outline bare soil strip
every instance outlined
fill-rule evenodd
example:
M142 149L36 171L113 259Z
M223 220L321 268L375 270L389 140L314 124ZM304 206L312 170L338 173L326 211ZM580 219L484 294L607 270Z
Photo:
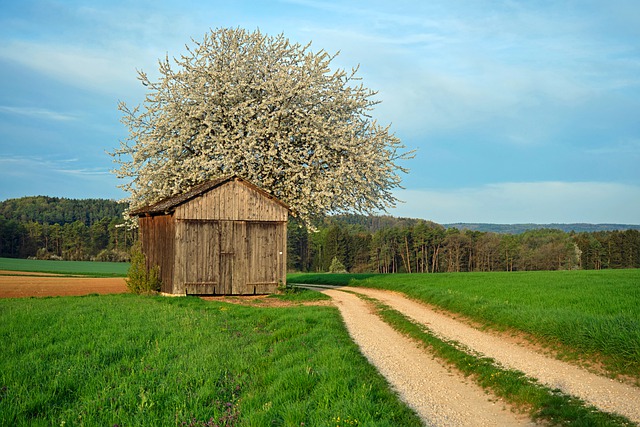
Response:
M18 271L0 270L0 275L5 276L53 276L51 277L60 276L68 276L70 275L55 273L36 272Z
M640 424L640 389L636 387L594 374L575 366L544 355L505 339L501 336L481 331L395 292L380 290L350 287L342 287L340 289L362 294L378 300L401 312L416 322L424 325L441 338L458 342L475 352L493 359L504 367L521 371L530 377L536 378L543 384L553 389L558 388L567 394L575 396L593 405L603 411L620 414Z
M75 277L52 277L30 276L21 275L19 276L0 276L0 298L38 297L59 296L78 296L92 294L103 294L124 293L128 291L124 278L97 278Z
M384 322L367 307L367 303L354 295L336 290L327 289L322 291L331 297L339 309L351 336L360 347L362 352L377 368L399 394L403 400L415 410L428 426L519 426L534 425L526 417L514 413L507 409L502 401L491 401L489 397L480 387L468 381L461 375L450 371L422 349L417 343L401 335Z

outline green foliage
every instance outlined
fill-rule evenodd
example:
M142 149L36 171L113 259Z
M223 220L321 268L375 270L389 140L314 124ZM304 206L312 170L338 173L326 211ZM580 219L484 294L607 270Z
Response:
M30 257L51 260L102 260L106 258L111 261L122 259L122 254L126 252L137 237L137 233L122 226L124 221L122 214L125 204L103 199L91 199L73 200L39 196L7 200L0 203L0 256L25 258Z
M512 273L505 272L426 275L421 274L369 275L296 274L288 276L288 282L295 283L349 285L388 289L402 292L411 297L470 317L478 321L499 329L512 328L531 334L544 343L554 346L561 344L577 357L593 354L601 358L607 369L614 373L620 373L640 377L640 319L638 285L640 281L640 269L624 270L524 272Z
M293 271L328 271L334 257L341 261L348 271L385 273L507 271L524 271L625 268L640 268L640 231L631 226L624 230L609 230L610 226L602 226L608 230L588 233L568 233L559 229L531 225L530 229L520 230L518 234L506 234L465 229L450 228L428 221L416 219L354 215L337 215L319 220L314 224L315 230L311 232L298 226L288 237L288 268Z
M346 273L346 270L344 265L341 261L340 262L336 256L334 256L329 267L329 272L332 273Z
M31 196L14 199L10 199L0 202L0 215L9 220L14 220L24 222L32 222L62 225L79 221L89 226L104 219L121 218L127 204L105 199L74 199L40 196Z
M120 262L71 261L47 260L17 259L19 258L0 258L0 270L49 273L68 275L79 275L93 277L126 277L130 263Z
M297 284L316 284L340 286L346 286L355 280L362 280L377 276L379 274L367 273L340 273L336 274L326 273L291 273L287 275L287 282Z
M124 251L104 249L97 254L94 261L103 262L130 262L130 254Z
M291 271L328 271L334 257L341 261L347 271L360 273L490 271L640 268L640 226L628 225L553 224L546 226L531 224L508 226L485 224L451 224L444 226L425 220L385 216L337 215L318 218L314 224L316 232L310 232L299 219L291 218L288 225L287 268ZM71 200L39 196L8 200L0 203L0 256L25 258L32 257L45 260L122 261L127 259L127 252L137 237L137 233L122 226L124 204L102 199Z
M330 300L330 297L322 293L312 290L305 289L288 283L287 284L278 288L278 293L268 295L267 298L291 302L300 302L323 301Z
M4 347L0 355L0 425L23 426L39 425L152 426L192 425L265 426L327 426L336 418L358 420L363 425L388 426L420 426L420 420L389 389L385 381L360 353L345 329L338 311L333 307L302 306L274 309L209 302L194 297L176 298L153 297L126 294L119 295L38 299L0 299L0 334Z
M140 242L136 242L131 250L131 264L125 281L130 292L137 294L149 294L157 292L161 290L160 269L157 265L147 269L146 257L142 251Z

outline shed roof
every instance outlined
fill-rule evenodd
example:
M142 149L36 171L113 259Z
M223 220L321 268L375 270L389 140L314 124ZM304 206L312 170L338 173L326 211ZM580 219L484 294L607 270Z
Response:
M172 196L162 200L154 204L149 205L133 210L129 214L133 216L158 215L171 213L179 206L213 189L232 181L241 183L258 192L267 198L282 206L288 210L290 210L289 206L266 191L244 179L236 175L231 175L210 180L198 185L183 193Z

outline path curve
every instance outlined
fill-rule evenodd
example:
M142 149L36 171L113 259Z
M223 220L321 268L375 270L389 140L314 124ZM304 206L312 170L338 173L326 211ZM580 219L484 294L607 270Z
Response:
M537 379L543 384L553 389L557 388L570 395L576 396L606 412L614 412L624 416L636 423L640 423L640 389L618 381L591 373L576 366L539 353L505 340L498 336L481 331L434 310L427 306L394 292L374 289L354 288L345 289L377 299L406 315L413 320L426 326L440 337L458 342L485 356L492 358L508 369L515 369Z
M475 352L493 359L505 368L518 370L552 388L557 388L568 394L578 397L603 411L616 413L624 416L636 423L640 423L640 388L594 374L575 366L544 355L504 339L497 335L481 331L396 292L374 289L354 287L333 287L328 290L322 291L333 297L340 308L343 295L350 295L346 291L361 294L378 300L407 316L414 321L427 327L440 338L457 341ZM368 316L373 316L365 306L361 306ZM341 308L342 315L356 316L356 314L346 314L344 308Z
M372 312L365 301L353 294L331 289L323 289L322 292L331 296L340 311L350 334L368 360L376 367L409 406L413 408L428 426L522 426L533 425L528 418L509 411L501 401L491 401L489 396L480 387L442 365L416 343L397 332Z

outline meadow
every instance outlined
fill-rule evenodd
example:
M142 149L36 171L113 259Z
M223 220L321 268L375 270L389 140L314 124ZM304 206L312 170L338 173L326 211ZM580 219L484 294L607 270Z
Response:
M371 274L295 274L288 277L289 282L362 286L400 291L411 297L469 317L489 327L504 330L524 331L541 343L565 352L564 356L599 360L613 374L625 374L640 378L640 286L640 269L624 270L466 273L410 274L375 275Z
M0 270L45 273L50 273L66 275L79 275L91 277L126 277L130 263L110 262L78 261L39 260L12 258L0 258Z
M294 304L288 307L250 307L196 299L122 295L0 300L0 425L110 425L242 426L284 425L291 426L420 425L418 418L389 390L384 379L363 358L345 330L337 309L326 306L295 306L296 302L327 298L316 292L292 289L278 297ZM397 290L415 298L470 317L492 329L524 331L543 344L565 351L564 356L603 361L612 374L627 374L640 379L640 270L426 274L289 274L288 282L362 286ZM129 264L0 259L0 269L88 275L96 277L125 276ZM524 384L520 387L528 405L542 407L536 416L544 418L544 410L573 411L565 419L602 416L569 400L536 389L537 385ZM518 373L497 371L489 362L461 353L448 359L455 364L478 367L472 374L492 382L499 377L507 378L502 385L488 386L499 395L504 385L512 398L515 383L527 383ZM389 308L377 308L386 320L439 351L451 351ZM609 421L593 425L626 425Z
M0 300L0 425L25 426L51 425L168 426L345 426L366 425L389 426L419 426L421 421L388 389L385 381L360 353L346 332L337 309L329 306L251 307L203 300L191 297L175 298L123 295L11 299ZM289 297L306 299L305 292Z

